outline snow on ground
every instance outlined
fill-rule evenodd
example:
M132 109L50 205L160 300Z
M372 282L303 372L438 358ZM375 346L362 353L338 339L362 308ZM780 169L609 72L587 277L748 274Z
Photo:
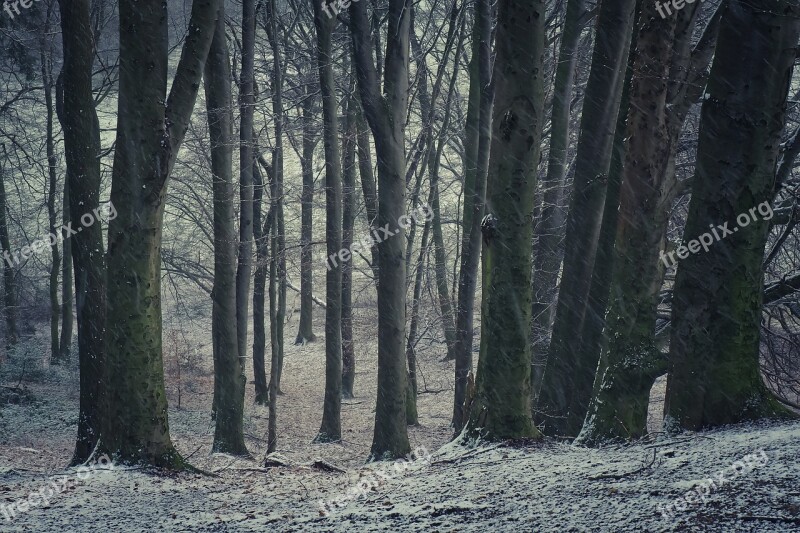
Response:
M333 445L311 445L320 423L323 389L323 345L321 341L304 346L287 346L283 394L279 399L279 452L290 466L262 469L267 413L248 397L246 417L247 444L256 459L251 461L209 454L214 430L209 418L212 377L205 371L181 375L181 409L177 408L177 377L168 371L171 433L177 448L195 465L216 475L182 474L157 475L143 469L64 469L72 450L77 418L77 381L74 369L28 369L22 383L30 393L3 407L0 423L0 531L20 532L213 531L341 532L364 531L722 531L727 532L800 531L800 423L765 423L649 441L629 446L587 450L552 441L514 446L483 444L470 448L448 442L453 370L435 349L421 355L420 427L410 428L411 445L429 450L432 455L405 465L364 464L371 443L375 390L374 345L357 343L356 399L343 404L344 442ZM6 519L3 509L27 499L30 493L49 489L53 491L46 506L35 496L35 506ZM677 499L705 488L705 502L684 505ZM365 311L357 339L376 339ZM7 368L0 386L15 387L20 374ZM343 474L311 467L319 459L345 470ZM675 502L679 504L666 519L658 508ZM737 464L751 454L765 460ZM321 511L320 502L329 502L328 513ZM287 337L296 330L293 323L287 327ZM717 478L716 487L705 482Z

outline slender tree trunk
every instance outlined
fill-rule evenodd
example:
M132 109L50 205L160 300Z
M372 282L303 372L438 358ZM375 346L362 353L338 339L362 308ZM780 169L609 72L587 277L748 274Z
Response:
M254 186L253 179L254 145L253 124L256 98L254 80L254 53L256 14L255 0L242 0L242 45L239 93L240 119L240 144L239 149L240 187L239 235L237 268L235 276L235 308L237 331L237 348L240 365L244 369L247 355L250 289L250 285L253 267L254 215ZM218 49L219 54L224 52L226 65L229 65L227 45L224 50ZM224 61L219 56L217 61ZM220 91L226 89L219 86Z
M491 52L492 14L490 1L480 0L476 5L476 19L473 31L473 47L470 65L470 85L466 127L464 201L463 225L464 229L458 292L458 304L456 321L454 410L452 423L456 432L460 431L466 423L464 409L469 375L472 371L473 364L474 310L481 250L481 239L480 226L484 211L489 156L491 144L493 89L491 82L492 57Z
M334 59L331 40L333 29L338 22L335 18L328 17L323 11L321 4L315 3L314 8L317 39L318 64L323 112L323 132L326 168L326 240L328 257L338 254L342 247L342 170L339 139L338 114L333 63ZM342 267L340 261L334 261L328 267L326 275L326 337L325 341L326 363L326 380L322 422L315 442L335 442L341 440L342 353Z
M271 209L262 221L262 205L264 205L264 193L267 189L257 164L254 164L254 238L257 254L253 286L253 309L254 331L253 361L255 388L255 402L260 405L268 405L268 386L265 365L266 339L265 322L267 318L265 311L266 282L269 271L269 241L271 229L271 221L274 217L274 213Z
M286 295L287 285L284 203L284 164L283 145L284 123L283 88L284 64L282 57L282 43L278 36L277 5L276 0L270 0L267 4L268 28L268 37L273 53L273 96L272 101L275 126L275 145L273 155L273 178L274 182L273 207L275 214L274 226L276 230L272 252L277 261L276 268L277 281L274 329L273 358L277 357L277 365L272 367L271 372L275 372L276 394L283 394L280 387L284 353L284 332L286 309Z
M364 118L361 103L357 103L357 148L359 173L367 217L371 235L377 230L377 212L378 208L377 189L373 168L371 152L369 126ZM370 248L372 262L370 266L377 284L379 280L379 257L377 243Z
M100 146L99 127L92 90L92 72L94 48L90 19L90 2L86 0L59 1L64 55L63 106L59 114L64 136L70 206L69 211L73 228L79 227L81 216L99 209L100 179L100 162L98 157ZM114 384L108 380L105 344L106 308L106 280L104 251L101 224L95 223L70 237L75 278L80 378L80 401L77 438L72 463L76 465L87 460L95 449L102 434L103 446L112 449L110 424L105 424L112 418L107 410L106 393ZM136 396L132 396L112 405L121 406ZM128 378L124 371L116 377Z
M769 228L762 205L773 197L782 128L786 117L786 101L800 28L800 13L795 2L785 0L729 1L721 23L718 45L702 109L697 163L683 245L673 295L672 320L665 424L668 429L684 428L692 430L787 413L770 394L762 381L759 364L760 323L763 297L763 259ZM723 238L698 253L686 254L715 231Z
M61 323L62 322L59 352L59 359L62 361L68 361L71 354L71 350L73 334L73 302L74 294L73 290L72 247L71 239L63 239L62 244L62 292ZM63 214L62 219L64 224L68 223L70 219L69 202L70 202L69 183L69 178L67 174L64 185L63 192Z
M372 43L365 2L354 3L350 6L351 28L358 82L363 108L376 142L379 181L378 194L377 227L395 227L405 208L405 137L404 132L409 96L409 54L410 0L389 0L389 7L384 86L381 90L376 67L372 57ZM378 390L374 435L370 459L381 460L401 457L410 452L405 413L407 374L404 354L406 281L405 268L405 238L401 229L378 245L379 280L378 287Z
M355 76L352 76L351 93L346 100L345 120L343 146L343 204L342 227L342 249L350 249L354 239L354 229L356 210L356 158L357 134L356 111L357 102L353 93L355 89ZM353 285L353 265L351 260L342 264L342 297L341 320L342 350L342 398L351 399L355 396L353 392L356 366L352 323L353 319L352 293Z
M300 317L298 334L294 344L302 344L313 341L317 338L313 332L313 249L312 245L313 233L314 170L313 165L316 142L316 135L313 125L313 116L316 85L309 80L306 84L306 90L302 107L302 120L303 124L301 169L302 169L301 216L301 256Z
M557 64L552 106L550 143L547 172L541 184L543 192L540 216L535 227L535 240L538 244L535 251L533 280L532 335L532 362L531 375L533 391L533 405L535 405L546 361L558 279L562 256L561 241L563 237L562 227L565 217L563 202L563 194L566 176L570 134L571 102L576 71L578 45L582 31L581 18L585 10L585 0L568 0Z
M5 178L0 175L0 245L4 254L3 259L4 299L4 312L6 324L5 337L6 354L18 341L19 336L16 319L17 314L16 287L16 273L13 264L13 258L8 231L6 211L7 210L5 186Z
M171 443L163 372L160 267L161 241L167 182L187 129L215 28L220 3L216 0L195 1L192 5L190 28L170 91L167 96L169 56L167 4L159 0L122 0L119 5L120 20L136 20L137 24L121 24L120 29L120 82L117 140L112 179L111 199L118 213L109 226L107 320L115 326L107 331L107 355L108 411L103 430L103 446L121 462L180 468L186 465ZM73 218L84 209L73 195ZM71 32L87 31L90 26L87 21L84 28ZM74 115L75 108L66 107Z
M496 42L497 50L494 75L496 94L487 195L487 215L481 224L484 248L483 273L482 335L475 396L468 415L467 433L495 440L539 436L538 430L532 425L530 398L530 342L532 221L536 183L536 168L539 161L544 105L545 0L500 0L499 5ZM524 46L525 53L518 52Z
M608 176L611 161L615 126L619 110L623 85L620 81L624 76L632 31L635 0L604 1L600 4L592 63L584 101L574 180L574 188L567 221L564 262L555 319L546 367L535 413L535 422L549 435L576 436L580 430L591 396L597 359L585 360L580 356L580 337L574 333L582 330L589 294L604 209Z
M236 239L234 217L233 168L233 124L230 61L225 34L224 9L220 9L216 30L205 67L205 89L211 151L214 217L214 282L212 294L212 330L214 365L214 397L213 406L215 417L214 451L242 456L249 456L244 440L243 429L244 399L246 383L243 353L238 350L241 346L241 324L238 320L238 290L236 263ZM252 180L252 164L249 173ZM243 268L239 260L239 272Z
M423 230L417 264L415 268L415 278L408 339L406 349L406 356L408 368L408 376L409 382L407 394L411 396L406 400L406 416L408 425L418 425L418 415L416 405L416 399L418 391L416 345L419 325L425 262L429 251L429 238L431 226L431 221L426 221Z
M51 53L47 34L50 32L49 16L44 29L45 35L42 40L42 48L40 57L42 77L44 88L46 111L46 148L48 167L48 190L46 200L48 215L48 227L50 235L56 235L59 230L57 226L56 198L57 192L57 157L55 151L54 124L55 107L53 95L54 82L52 74ZM57 364L61 362L61 354L59 342L59 322L61 311L59 303L59 272L61 268L61 260L57 242L50 245L51 253L51 263L49 281L50 318L51 350L51 363Z

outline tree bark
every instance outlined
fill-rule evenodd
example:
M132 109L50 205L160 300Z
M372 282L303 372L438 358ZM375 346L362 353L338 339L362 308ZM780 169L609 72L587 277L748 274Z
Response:
M244 363L245 352L239 352L242 345L239 299L240 279L237 274L236 241L234 218L233 165L233 124L230 61L225 34L224 11L221 7L214 37L205 66L205 91L211 151L214 225L214 283L212 293L212 328L214 371L214 394L213 407L215 422L215 431L212 451L250 457L244 442L243 428L244 400L246 381ZM243 262L240 257L238 268L242 272ZM248 173L252 181L252 165Z
M166 4L158 0L122 0L119 6L120 20L136 20L137 24L121 24L120 29L120 82L117 139L112 179L111 199L119 214L109 226L107 319L115 327L108 329L108 411L103 430L103 446L121 462L151 464L181 469L186 464L171 444L163 372L160 270L161 239L167 182L187 129L215 28L219 6L218 0L202 0L193 2L188 34L169 95L167 95L169 43ZM83 208L73 202L73 217Z
M313 248L312 244L313 234L314 168L313 170L314 153L316 145L316 136L313 125L313 111L315 96L316 84L309 81L306 86L302 109L302 120L303 124L301 169L302 170L301 215L301 252L300 317L298 333L294 344L303 344L317 340L313 330Z
M786 117L786 101L800 27L797 3L784 0L761 0L757 2L730 0L721 23L719 40L702 110L697 162L684 240L697 237L726 222L738 231L714 243L708 250L681 258L674 287L665 426L669 429L696 429L734 423L772 415L789 415L767 391L761 378L759 366L760 321L763 298L763 258L770 223L754 215L746 227L739 221L773 196L782 128Z
M253 267L254 215L254 184L253 180L254 144L253 124L256 100L254 78L254 53L256 12L255 0L242 0L242 44L239 95L240 117L240 151L239 155L240 179L240 198L238 260L235 276L235 315L237 331L237 350L242 370L247 356L248 340L250 285ZM229 65L227 47L226 43L220 43L218 53L225 54L224 62ZM216 57L216 61L223 61L223 57ZM218 90L227 90L224 86ZM230 94L230 86L226 92ZM226 65L225 70L231 70Z
M553 330L545 371L535 413L535 422L547 435L576 436L582 425L591 395L597 359L585 360L579 356L580 337L574 333L582 330L603 215L607 181L611 160L615 126L620 106L622 87L632 31L632 22L636 0L603 1L600 5L592 64L585 95L577 153L574 186L567 222L565 255Z
M540 216L535 227L534 239L538 243L534 255L532 325L532 362L531 375L533 392L532 397L535 406L547 356L559 272L563 255L561 245L565 215L563 202L570 134L571 102L576 71L578 45L582 31L581 19L585 9L585 0L569 0L567 4L557 66L551 115L551 131L547 173L540 186L543 192Z
M323 132L326 168L326 240L328 257L338 254L342 247L342 170L339 139L338 114L333 64L332 35L333 29L338 22L335 18L328 17L323 11L321 4L315 3L314 8L317 39L318 65L323 111ZM330 261L328 265L326 276L326 323L325 328L326 380L322 422L315 442L337 442L341 440L342 353L341 319L342 291L342 261Z
M493 20L490 1L480 0L477 4L473 32L472 58L470 62L470 81L467 120L465 128L465 166L463 218L464 231L462 244L461 267L459 273L455 352L455 385L453 418L452 423L456 432L460 432L466 422L464 414L468 378L473 366L474 310L481 251L481 239L480 226L484 211L492 126L493 87L491 83L492 65L491 37Z
M113 450L111 419L111 405L128 407L135 395L106 406L106 392L113 389L114 381L108 377L114 371L107 369L106 336L106 297L107 293L104 251L101 224L95 222L70 238L75 279L80 378L80 401L77 438L72 464L80 464L89 459L102 436L103 446ZM64 133L71 222L73 227L79 227L81 215L98 210L101 178L99 154L100 146L99 127L92 90L92 75L94 43L90 20L90 2L86 0L59 0L64 56L63 107L59 117ZM128 379L123 369L116 378ZM112 348L121 346L110 341Z
M481 223L484 249L483 277L482 334L475 397L470 408L465 434L495 440L541 436L531 422L530 388L530 342L532 221L537 165L540 157L544 104L545 0L501 0L499 4L496 42L497 52L493 82L496 88L487 197L487 215Z
M6 355L11 348L17 344L19 337L16 320L17 312L17 302L16 273L13 264L13 258L8 231L6 211L7 210L5 186L5 178L0 175L0 245L4 254L9 254L3 256L4 298L3 307L6 325L5 334Z
M354 3L350 6L351 28L355 63L363 108L376 142L379 178L377 220L377 227L395 227L405 208L405 138L404 131L409 95L409 56L410 0L390 0L383 90L381 90L376 67L372 57L372 43L365 2ZM404 354L405 328L405 239L402 230L396 230L395 235L377 245L379 269L378 292L378 385L374 437L370 456L372 460L384 460L402 457L410 452L405 413L407 377Z
M354 228L356 212L356 155L357 137L356 108L357 104L354 93L355 87L355 77L353 74L350 92L346 100L345 120L343 146L343 204L342 227L342 249L350 249L354 239ZM346 261L342 266L342 296L341 319L342 353L342 397L346 399L352 399L354 386L356 365L352 324L353 320L352 292L353 286L353 261Z

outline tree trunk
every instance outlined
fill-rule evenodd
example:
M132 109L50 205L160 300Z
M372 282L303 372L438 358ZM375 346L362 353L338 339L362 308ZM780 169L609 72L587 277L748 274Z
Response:
M152 464L180 469L186 465L171 443L163 372L160 270L161 241L167 181L186 132L215 28L219 5L217 0L194 1L188 33L169 96L167 90L169 45L167 35L168 17L165 3L158 0L122 0L119 6L120 20L137 20L137 25L120 25L120 81L117 139L113 171L111 197L118 213L109 226L107 320L115 327L108 329L108 411L103 432L103 446L121 462ZM83 208L73 195L73 217Z
M302 106L302 120L303 124L301 169L302 169L301 216L301 256L300 315L299 328L295 344L303 344L314 341L316 337L313 331L313 249L312 245L313 233L314 170L313 165L316 142L313 124L313 111L316 89L316 85L309 80L306 84L305 94Z
M237 349L240 367L244 370L247 355L249 314L250 284L253 268L254 212L254 184L253 180L254 144L253 124L256 98L254 80L254 53L256 15L255 0L242 0L242 44L239 95L240 117L240 144L239 149L240 187L239 236L237 269L235 275L235 315L237 331ZM217 53L225 53L225 58L217 57L218 62L225 61L225 70L230 71L227 46L223 41ZM226 90L226 94L219 97L229 99L230 87L219 87L219 91ZM225 170L229 169L226 162Z
M264 202L264 192L266 188L258 164L254 164L254 240L256 248L256 263L253 284L253 315L254 327L253 364L255 388L255 402L260 405L268 405L268 388L265 365L266 339L265 322L267 318L265 311L266 281L269 270L269 239L271 228L269 221L274 214L270 211L262 222L262 206Z
M338 109L333 64L334 59L331 40L333 29L338 22L335 18L329 17L323 12L321 4L315 2L314 7L317 39L318 65L323 111L323 130L326 170L326 240L328 257L338 254L342 247L342 169L339 140ZM326 275L326 323L325 327L326 379L322 423L315 442L337 442L341 440L342 353L341 321L342 317L342 261L334 261L328 267Z
M378 193L377 226L392 228L397 224L405 208L405 138L404 131L409 95L409 54L410 0L389 0L388 31L383 90L381 90L376 67L372 57L372 43L365 2L354 3L350 6L351 30L354 49L354 58L363 108L376 142L379 184ZM378 292L378 387L374 435L371 453L372 460L394 459L410 453L405 412L407 375L404 355L405 327L405 238L401 228L377 246L379 269Z
M112 450L110 434L115 433L109 422L112 418L106 410L106 392L114 386L106 367L107 360L105 340L107 290L103 241L101 224L95 223L69 238L72 246L77 316L80 378L80 401L77 438L72 464L80 464L89 459L102 436L103 446ZM60 6L64 59L63 107L59 113L64 135L71 222L73 227L79 227L81 216L98 211L101 178L99 154L100 146L99 127L92 90L92 73L94 49L90 18L90 2L86 0L59 1ZM136 396L132 395L113 405L127 410ZM115 377L130 379L123 371ZM121 346L111 342L112 348Z
M249 456L244 440L243 429L244 399L246 382L244 364L244 353L239 351L241 344L238 298L239 280L236 267L236 240L234 218L233 169L233 126L230 61L225 35L224 10L220 9L216 30L205 67L205 89L211 152L214 225L214 281L212 295L212 329L214 368L214 394L213 407L215 422L213 451L241 456ZM241 273L243 262L240 257L239 268ZM252 181L252 165L248 173Z
M17 312L17 303L16 298L17 294L14 264L8 231L6 211L7 210L5 186L5 178L0 175L0 245L3 251L4 301L3 305L6 324L5 337L6 354L18 341L19 337L16 320Z
M716 52L702 110L697 162L683 248L673 293L672 324L665 424L668 429L683 428L692 430L787 413L770 394L762 382L759 366L760 325L763 294L763 260L769 224L759 210L772 198L781 136L786 114L786 100L800 27L797 4L786 0L763 0L756 2L730 0L723 16ZM712 234L711 226L722 238L700 253L685 254L698 239ZM728 224L729 235L718 224Z
M342 227L342 249L350 249L354 239L354 228L356 212L356 159L357 131L355 90L355 76L352 76L351 93L346 99L345 128L343 143L343 204ZM352 324L353 318L352 294L353 284L353 266L352 261L346 261L342 266L342 296L341 319L342 353L342 397L346 399L354 398L353 391L356 365Z
M532 425L530 398L530 339L532 222L537 165L539 161L544 105L545 0L500 0L496 40L497 52L493 82L496 88L487 197L487 215L481 224L484 249L483 277L482 334L475 395L468 417L466 432L493 440L539 436L538 430Z
M574 333L582 330L603 215L607 181L611 160L615 126L619 110L624 76L632 30L632 22L636 0L603 1L600 5L592 64L584 100L572 198L568 215L564 261L555 319L545 372L535 414L536 423L549 435L576 436L581 427L591 396L597 359L585 360L579 356L580 337Z
M54 124L55 107L53 95L54 80L52 75L51 54L46 36L42 41L42 48L40 57L42 77L44 88L46 111L46 148L48 167L48 191L46 197L46 202L48 214L48 227L50 235L56 235L59 230L57 226L56 198L57 192L57 157L55 151ZM61 362L61 354L59 340L59 322L61 311L59 303L59 272L61 268L61 260L57 242L50 245L51 253L51 263L49 279L51 363L57 364ZM50 32L49 16L44 29L45 36Z
M268 30L268 37L273 54L273 70L272 74L273 90L272 100L275 132L275 145L273 155L273 176L274 192L272 196L272 207L275 213L274 228L273 259L277 261L276 268L277 279L275 313L273 326L274 330L273 358L277 358L277 364L270 369L275 373L276 394L283 394L280 387L284 353L284 332L286 309L286 251L285 238L284 195L284 163L283 146L284 124L283 90L284 62L282 58L281 40L279 39L277 19L278 15L276 0L270 0L267 4Z
M455 385L453 418L452 423L456 432L460 432L466 422L464 414L468 378L473 366L474 311L478 272L481 255L481 239L480 226L484 211L489 155L491 144L493 89L491 83L492 53L491 49L492 13L490 2L482 0L477 3L473 35L472 58L470 62L470 81L467 120L465 128L465 163L462 254L458 288L458 302L456 322L455 363Z
M602 242L603 258L599 252L594 274L611 281L610 287L603 282L605 291L595 296L601 303L591 302L584 326L584 358L600 354L593 397L578 442L592 444L609 440L637 438L645 435L650 390L655 379L664 369L655 338L659 269L658 253L661 249L667 211L661 208L666 164L669 158L668 129L668 84L675 43L676 17L661 18L654 3L646 2L642 6L641 20L636 39L626 127L623 120L617 127L625 127L625 160L619 192L619 210L614 222L616 245L607 248ZM606 203L606 209L617 211L616 206ZM606 343L601 342L604 323ZM614 266L603 268L601 261ZM606 305L611 301L605 318Z
M62 244L62 293L61 322L62 322L59 353L59 359L66 362L70 359L73 334L73 301L74 295L73 291L72 248L71 239L63 239ZM70 221L69 200L69 178L67 174L64 185L62 216L63 223L66 224Z
M542 194L541 214L535 226L535 240L538 244L535 251L533 279L532 334L532 362L531 375L533 391L532 398L535 406L546 361L558 279L562 256L561 241L563 237L562 227L565 217L563 202L563 192L567 169L567 159L570 135L571 102L578 58L577 49L582 31L581 19L585 9L585 0L568 0L558 59L552 105L550 143L547 173L541 184Z

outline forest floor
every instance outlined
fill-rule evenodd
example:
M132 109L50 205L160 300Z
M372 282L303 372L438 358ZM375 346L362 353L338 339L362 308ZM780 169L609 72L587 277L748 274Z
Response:
M166 475L118 466L85 470L67 469L76 433L78 393L76 368L35 366L48 347L42 338L28 349L31 356L6 365L0 377L4 404L0 413L0 531L74 532L205 531L486 531L800 531L800 423L764 423L672 438L659 437L628 446L584 449L549 440L525 445L477 445L471 448L449 444L453 370L435 347L420 355L420 425L409 429L412 446L430 451L418 460L404 464L364 464L371 443L375 392L375 345L357 343L356 399L344 402L342 411L343 441L339 444L311 444L320 422L323 393L324 346L322 340L303 346L287 345L278 423L278 452L286 466L263 469L268 411L252 404L252 386L248 387L246 422L247 444L255 459L245 460L211 453L213 426L209 415L213 380L208 370L182 371L180 381L170 363L170 338L165 334L165 345L171 432L176 447L191 463L214 476L187 473ZM679 498L698 487L705 488L702 501L685 505ZM32 507L24 510L17 506L36 491L49 496L46 506L37 496ZM357 339L375 339L368 319L362 319ZM750 454L764 459L755 466L731 467ZM328 471L312 464L319 460L343 471ZM722 474L725 479L710 487L702 481ZM336 501L327 514L321 511L320 502ZM658 508L677 502L666 518ZM287 339L297 330L293 320L287 327ZM208 345L198 341L192 349L204 351Z

